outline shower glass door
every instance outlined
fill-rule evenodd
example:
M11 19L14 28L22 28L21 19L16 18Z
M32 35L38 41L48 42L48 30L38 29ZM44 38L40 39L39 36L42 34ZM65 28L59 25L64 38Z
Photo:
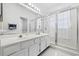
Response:
M57 30L58 28L57 35L57 45L58 45L70 48L75 49L76 49L77 44L76 46L77 42L77 9L73 9L71 10L65 11L58 14L57 17L58 26Z

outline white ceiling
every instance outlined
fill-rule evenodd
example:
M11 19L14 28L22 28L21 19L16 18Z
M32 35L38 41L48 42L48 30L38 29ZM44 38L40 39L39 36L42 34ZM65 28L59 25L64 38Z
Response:
M33 5L39 8L42 15L46 15L52 13L50 12L54 12L56 10L70 6L75 5L77 5L77 3L32 3ZM79 5L79 4L78 3L78 5Z
M34 3L32 4L39 8L42 14L49 14L47 13L51 11L48 11L55 6L59 5L56 3Z

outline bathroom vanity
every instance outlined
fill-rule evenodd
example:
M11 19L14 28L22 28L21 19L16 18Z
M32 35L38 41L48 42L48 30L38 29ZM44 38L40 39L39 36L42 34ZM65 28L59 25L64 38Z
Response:
M30 33L25 33L23 34L16 34L8 35L4 35L0 36L0 55L3 56L37 56L38 55L50 45L48 37L48 34L42 33L38 34Z
M44 25L41 24L41 18L40 18L36 15L30 12L26 9L18 4L9 4L5 3L7 4L3 4L2 8L3 6L2 14L3 12L2 17L3 17L2 19L3 21L1 22L0 41L0 56L36 56L38 55L47 48L50 44L49 42L51 41L48 39L48 34L42 32L44 31L40 30L43 28L40 28ZM15 12L15 13L13 12L14 10ZM33 15L33 19L32 17Z

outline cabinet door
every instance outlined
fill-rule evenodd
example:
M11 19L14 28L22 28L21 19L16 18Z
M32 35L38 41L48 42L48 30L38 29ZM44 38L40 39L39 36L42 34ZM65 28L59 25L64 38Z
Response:
M41 37L41 51L43 51L47 46L46 45L47 43L45 37Z
M39 44L35 44L31 46L30 45L29 52L29 56L37 56L39 53Z
M47 47L50 46L50 41L49 36L45 36L46 42Z

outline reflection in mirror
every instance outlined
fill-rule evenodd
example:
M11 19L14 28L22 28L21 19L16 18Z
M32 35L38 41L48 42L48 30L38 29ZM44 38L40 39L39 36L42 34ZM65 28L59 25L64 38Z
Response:
M37 30L37 34L40 34L41 30L41 18L40 18L38 19L37 20L37 27L36 25Z
M2 22L0 22L0 35L1 35L3 31L2 30Z
M31 21L30 19L29 26L29 31L34 33L35 31L36 33L36 19L32 19Z
M3 13L2 15L3 11L2 7L3 7L2 3L0 3L0 35L4 34L3 33Z
M29 21L29 31L32 33L40 34L40 33L42 29L42 25L41 27L42 23L41 18L37 18L39 19L33 19Z
M28 32L28 22L27 18L23 17L20 17L20 18L22 22L22 33L24 33Z

